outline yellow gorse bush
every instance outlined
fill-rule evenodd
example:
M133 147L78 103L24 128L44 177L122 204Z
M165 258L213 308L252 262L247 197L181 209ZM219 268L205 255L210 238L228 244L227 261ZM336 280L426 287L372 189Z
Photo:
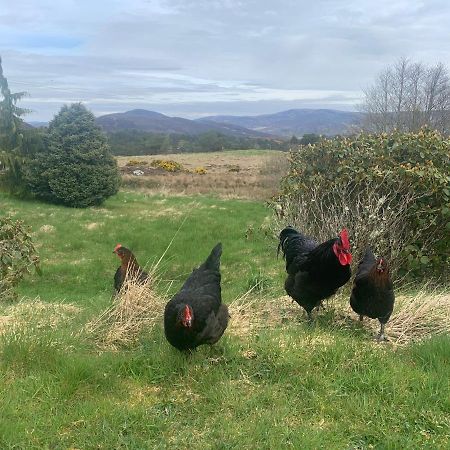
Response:
M160 168L168 172L176 172L184 170L182 164L172 160L167 160L157 159L153 161L152 160L151 166L153 167Z

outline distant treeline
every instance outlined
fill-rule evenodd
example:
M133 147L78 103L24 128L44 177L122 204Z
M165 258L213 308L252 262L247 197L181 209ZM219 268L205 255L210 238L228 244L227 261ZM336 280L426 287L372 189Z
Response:
M288 150L290 146L290 141L274 140L259 138L249 138L225 135L217 132L209 132L193 136L189 135L151 133L134 130L125 130L107 134L111 152L115 155L131 156L173 153L205 152L220 151L226 149L246 149L250 148L261 149Z

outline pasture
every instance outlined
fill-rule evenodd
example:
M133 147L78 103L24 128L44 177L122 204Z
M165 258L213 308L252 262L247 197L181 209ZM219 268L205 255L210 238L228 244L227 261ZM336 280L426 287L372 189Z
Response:
M271 227L271 212L260 199L267 189L222 187L212 196L197 195L207 184L184 187L172 179L162 187L130 189L130 183L116 196L99 207L79 210L20 200L0 193L1 212L29 223L41 258L43 276L31 275L21 283L19 304L0 303L0 404L0 449L142 449L146 448L247 449L301 448L305 449L448 448L450 436L450 339L447 334L404 346L373 343L371 329L361 326L347 306L348 288L321 312L313 325L308 324L302 311L283 295L284 263L276 257L277 240ZM203 347L188 357L167 344L160 324L143 332L137 345L119 349L100 348L84 326L111 304L112 278L119 263L112 251L118 242L132 249L140 263L150 265L159 259L171 243L158 268L158 294L163 302L180 287L186 276L199 264L217 241L223 242L222 289L224 302L237 304L225 337L214 347ZM239 164L243 173L262 183L264 158L274 157L269 153L256 164L252 154L221 164ZM232 176L210 155L204 161L174 157L188 167L204 166L217 179ZM249 303L245 310L235 301L253 287L253 291L239 304ZM203 183L207 175L186 174Z
M135 189L154 194L189 195L201 194L206 195L213 195L225 198L251 199L266 200L277 193L280 178L287 172L287 154L279 151L263 150L235 150L222 152L179 154L127 157L118 157L118 163L122 173L124 187ZM159 169L151 168L151 162L159 159L171 160L181 164L184 170L172 173ZM131 173L138 168L144 172L144 176L135 176ZM205 173L195 173L199 169Z

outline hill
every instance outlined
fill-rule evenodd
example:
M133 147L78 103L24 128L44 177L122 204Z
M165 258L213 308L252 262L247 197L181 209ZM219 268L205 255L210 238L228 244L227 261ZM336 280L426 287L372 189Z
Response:
M357 128L361 122L362 113L325 109L292 109L278 113L253 116L227 116L223 115L215 116L210 116L199 119L197 121L208 123L213 122L224 123L244 127L252 130L274 135L286 137L291 137L292 135L301 136L308 133L327 135L346 134L353 128Z
M27 124L34 128L48 127L49 123L50 122L40 121L31 121Z
M251 138L269 138L299 136L310 133L331 136L339 134L346 134L359 127L362 117L362 113L327 109L293 109L276 113L253 116L237 116L225 115L209 116L194 120L184 118L167 116L157 112L141 109L136 109L125 112L109 114L97 117L96 122L108 133L133 130L149 133L172 134L195 136L210 132L215 132L229 136ZM28 122L34 127L48 126L47 122Z
M171 134L197 135L213 131L228 135L247 137L270 137L268 134L229 123L223 124L216 121L210 121L206 120L198 121L177 117L170 117L157 112L140 109L136 109L127 112L110 114L101 116L96 119L97 124L101 126L104 130L109 133L126 130L135 130L154 133Z

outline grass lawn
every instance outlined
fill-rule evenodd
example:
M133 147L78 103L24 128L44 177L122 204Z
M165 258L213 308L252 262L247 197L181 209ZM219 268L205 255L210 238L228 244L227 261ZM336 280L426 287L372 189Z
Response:
M276 258L276 241L267 228L270 212L262 202L192 196L165 197L123 192L100 207L79 210L17 200L0 193L0 211L25 220L31 227L42 261L43 276L32 275L21 284L19 291L25 305L37 297L49 308L42 311L32 309L27 326L14 328L5 320L17 306L2 304L0 310L0 371L0 449L145 449L149 448L250 449L359 449L450 448L450 339L448 335L400 348L375 344L355 320L345 327L335 325L330 311L321 314L314 325L305 324L303 314L272 327L242 334L227 332L217 346L201 348L189 357L168 346L160 326L145 333L136 347L119 351L99 351L82 326L111 303L112 279L119 260L111 252L118 242L132 249L141 264L157 260L177 233L161 265L161 291L176 291L192 268L202 262L216 242L222 241L223 300L228 303L246 291L258 278L265 281L260 302L283 295L284 263ZM64 303L73 305L72 309L63 309Z

